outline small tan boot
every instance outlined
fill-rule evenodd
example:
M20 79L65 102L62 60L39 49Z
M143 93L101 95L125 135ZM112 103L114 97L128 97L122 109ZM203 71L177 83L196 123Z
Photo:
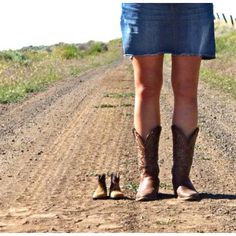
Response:
M175 195L178 199L187 200L199 200L199 194L194 187L189 177L190 172L193 160L195 142L199 131L198 126L189 137L186 137L182 130L175 125L171 126L173 138L173 158L172 177L172 181Z
M153 129L150 132L146 137L146 140L143 140L142 136L137 132L135 128L132 129L138 149L139 167L141 173L140 176L140 182L136 196L136 201L144 201L153 200L157 199L159 187L160 182L158 177L159 173L158 159L158 155L159 139L161 131L161 126L158 126Z
M120 177L118 173L112 173L111 176L111 183L109 193L109 197L113 199L120 199L124 198L124 194L122 192L120 188L119 181L120 181Z
M105 174L101 174L103 175L98 175L98 186L93 195L93 199L95 200L102 199L107 199L107 195L106 180Z

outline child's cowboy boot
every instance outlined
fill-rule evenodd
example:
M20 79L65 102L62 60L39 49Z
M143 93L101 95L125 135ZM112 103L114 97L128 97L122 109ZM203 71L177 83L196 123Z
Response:
M107 191L105 179L105 174L101 174L103 175L98 175L98 186L93 195L93 199L95 200L100 199L106 199L107 197Z
M124 198L124 195L121 190L119 184L120 178L119 174L112 173L111 176L111 183L109 193L109 197L113 199L119 199Z

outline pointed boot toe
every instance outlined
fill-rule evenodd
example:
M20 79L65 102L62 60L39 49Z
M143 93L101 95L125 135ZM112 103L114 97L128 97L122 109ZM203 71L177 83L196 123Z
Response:
M192 189L188 188L184 186L179 186L177 189L177 195L179 200L184 200L188 201L199 200L200 198L200 196L198 192Z
M159 181L153 181L153 179L149 177L145 177L140 183L136 196L136 201L147 201L156 200L158 196L159 185Z

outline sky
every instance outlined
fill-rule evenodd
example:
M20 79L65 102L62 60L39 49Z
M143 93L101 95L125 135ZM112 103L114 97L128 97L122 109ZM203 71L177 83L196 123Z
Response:
M120 19L121 7L120 9L121 0L0 0L0 50L15 49L20 49L21 47L33 45L35 46L44 45L50 45L61 42L70 43L82 43L90 40L94 40L106 42L112 39L121 38L120 27ZM225 13L228 17L231 13L236 19L236 13L235 0L215 0L211 1L197 0L194 1L190 0L186 1L176 0L169 1L165 0L161 0L161 2L213 2L215 11L219 13ZM126 0L122 2L158 2L158 0Z

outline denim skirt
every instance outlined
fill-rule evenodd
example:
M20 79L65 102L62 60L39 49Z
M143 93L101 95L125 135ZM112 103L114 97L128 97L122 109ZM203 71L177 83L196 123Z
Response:
M123 51L125 56L150 55L155 55L167 53L174 55L178 55L201 56L202 59L215 59L215 45L214 24L213 3L122 3L122 11L120 21L122 36Z

